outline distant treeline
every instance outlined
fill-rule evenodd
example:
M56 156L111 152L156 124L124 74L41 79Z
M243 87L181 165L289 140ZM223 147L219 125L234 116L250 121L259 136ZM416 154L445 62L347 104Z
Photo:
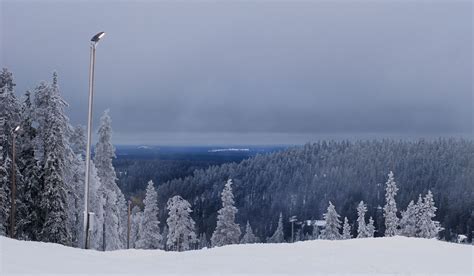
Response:
M171 196L180 195L191 203L198 233L205 233L210 237L216 225L216 213L220 206L219 196L228 177L234 179L234 191L236 206L239 211L235 219L241 225L245 225L248 219L258 237L269 237L275 230L280 212L283 212L285 236L289 237L291 229L288 220L289 216L297 216L298 220L321 219L330 201L337 207L337 213L353 222L357 219L356 206L362 199L367 205L367 216L373 216L378 230L376 236L384 234L384 222L380 206L385 206L384 185L387 173L393 170L399 190L396 198L399 212L407 208L408 203L431 190L438 209L436 218L445 229L440 234L441 239L454 240L457 234L468 234L470 239L474 223L474 196L473 192L474 174L473 165L474 145L472 141L461 139L440 139L432 141L424 140L414 141L375 140L371 141L347 142L325 141L292 148L279 152L255 157L238 163L229 163L195 171L193 176L173 180L158 186L158 198L161 222L166 218L164 205ZM351 229L355 235L355 226Z

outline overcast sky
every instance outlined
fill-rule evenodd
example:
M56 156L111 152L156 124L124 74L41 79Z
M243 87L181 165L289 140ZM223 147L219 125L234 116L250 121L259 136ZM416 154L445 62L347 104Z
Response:
M414 136L458 135L471 133L473 125L472 66L472 1L239 1L133 1L128 3L116 1L35 1L1 0L1 65L9 68L15 75L18 95L35 87L39 81L50 79L52 70L58 71L61 90L69 105L68 114L74 124L86 122L88 83L89 38L98 31L106 31L107 35L99 45L97 51L95 110L95 127L102 110L110 108L115 133L113 142L123 144L220 144L301 143L323 137Z

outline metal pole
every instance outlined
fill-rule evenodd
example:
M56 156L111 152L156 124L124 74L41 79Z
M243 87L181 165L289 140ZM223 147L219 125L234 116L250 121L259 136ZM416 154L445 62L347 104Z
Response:
M130 247L130 240L131 224L131 201L129 201L128 204L128 220L127 237L127 249L131 248Z
M291 224L291 231L292 235L291 233L292 239L291 243L292 242L293 244L294 240L294 221L292 221Z
M84 248L87 249L89 248L89 225L90 227L89 218L89 194L90 172L91 146L92 120L93 93L94 81L95 54L96 46L96 42L91 43L89 77L89 96L88 115L87 136L86 159L86 165L85 188L85 192L84 196L85 200L84 217L84 229L85 243Z
M14 239L15 226L16 200L16 170L15 166L16 154L15 140L16 136L14 130L12 133L12 174L11 195L11 204L10 225L10 237Z

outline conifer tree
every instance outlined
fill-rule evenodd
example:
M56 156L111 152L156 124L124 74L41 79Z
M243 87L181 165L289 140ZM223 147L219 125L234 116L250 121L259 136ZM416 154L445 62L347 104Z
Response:
M232 181L230 178L226 183L221 195L222 204L222 208L218 211L217 224L216 228L211 238L211 243L212 247L228 245L229 244L239 244L239 239L241 234L240 227L235 221L235 216L238 210L234 205L234 197L232 191Z
M386 183L386 205L384 206L385 230L385 236L389 236L388 237L397 235L398 231L398 226L399 220L397 216L397 208L395 198L397 194L398 188L394 179L394 175L392 171L388 175L388 179Z
M350 225L348 221L347 217L344 218L343 228L342 239L351 239L352 237L351 232Z
M21 181L17 182L17 193L16 238L26 240L38 240L41 230L39 209L41 188L40 177L40 168L38 165L38 161L35 155L34 143L36 135L36 130L33 126L34 110L31 100L31 96L28 90L25 95L25 99L22 105L21 118L21 131L18 138L18 158L17 165L22 177Z
M106 238L107 248L114 249L124 248L126 238L127 222L127 208L125 198L116 182L117 180L116 174L112 162L115 157L115 149L111 142L112 132L111 119L106 109L100 120L100 126L98 132L99 136L99 140L96 144L94 160L101 184L99 195L105 199L106 206L104 206L105 212L104 223L113 223L105 226L111 230L106 232ZM112 228L116 228L112 232Z
M369 223L367 225L367 236L370 237L374 237L375 231L376 231L375 228L374 221L372 217L369 218Z
M325 220L325 225L324 229L321 234L323 239L332 240L342 239L341 238L340 230L341 226L341 222L339 219L340 216L337 213L334 206L330 201L328 206L327 211L323 216Z
M196 235L194 231L195 227L195 222L190 216L191 211L191 206L188 201L184 200L181 196L174 196L168 200L167 204L167 208L169 211L169 215L167 220L168 230L167 242L167 246L169 250L178 251L182 251L191 249L192 243L196 242Z
M282 213L280 213L278 224L277 228L272 236L267 239L267 243L282 243L285 241L284 239L283 224L283 220Z
M162 232L162 237L161 248L165 250L168 250L167 244L169 229L167 225L164 225Z
M40 235L42 241L58 243L65 245L72 245L71 232L68 215L68 204L67 199L68 187L65 181L66 160L67 148L67 135L68 119L65 114L64 110L67 104L60 95L57 80L57 74L53 73L53 83L50 85L44 83L37 87L35 94L35 101L40 118L38 127L42 144L43 153L41 162L44 182L40 196L41 197L40 210L42 218L42 229Z
M365 238L369 236L368 233L367 226L365 220L365 214L367 211L366 205L365 205L363 201L361 201L357 207L358 219L357 218L358 225L357 234L358 232L357 238Z
M247 244L258 243L259 241L259 239L255 236L251 227L249 223L249 221L247 221L245 232L245 233L240 242L242 244Z
M407 237L415 237L417 232L417 214L416 207L413 200L409 202L409 204L406 210L407 211L402 212L402 217L400 221L400 234Z
M0 136L0 234L6 235L8 232L10 209L11 199L10 183L12 167L12 135L9 134L19 125L20 120L19 116L20 106L14 92L14 88L16 85L13 79L13 74L4 67L0 73L0 118L5 119L1 121L0 129L2 129L5 136ZM17 179L21 180L21 176L17 167Z
M417 224L419 231L419 236L423 238L427 238L429 239L437 237L440 230L439 222L432 220L436 215L436 209L434 201L431 191L428 192L423 199L423 202L421 206L421 214Z
M144 201L144 210L140 228L139 239L136 243L136 248L147 249L157 249L161 248L161 244L162 238L160 231L158 216L159 211L157 203L158 199L156 190L155 190L153 181L150 180L147 187L146 194Z

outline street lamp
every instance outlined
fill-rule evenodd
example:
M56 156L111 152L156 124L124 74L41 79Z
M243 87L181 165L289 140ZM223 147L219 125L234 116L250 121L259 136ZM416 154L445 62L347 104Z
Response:
M105 32L100 32L95 35L91 38L90 53L89 83L89 92L88 115L87 141L86 156L86 164L85 187L85 193L84 197L85 201L84 218L84 230L85 244L84 248L87 249L89 248L90 225L89 202L89 194L90 172L91 147L92 117L93 96L94 80L95 58L96 47L101 38L105 35Z
M15 169L16 161L16 133L20 130L20 126L16 126L11 132L12 138L12 170L11 175L12 173L11 194L11 201L10 228L10 238L14 238L15 223L16 203L16 167Z

